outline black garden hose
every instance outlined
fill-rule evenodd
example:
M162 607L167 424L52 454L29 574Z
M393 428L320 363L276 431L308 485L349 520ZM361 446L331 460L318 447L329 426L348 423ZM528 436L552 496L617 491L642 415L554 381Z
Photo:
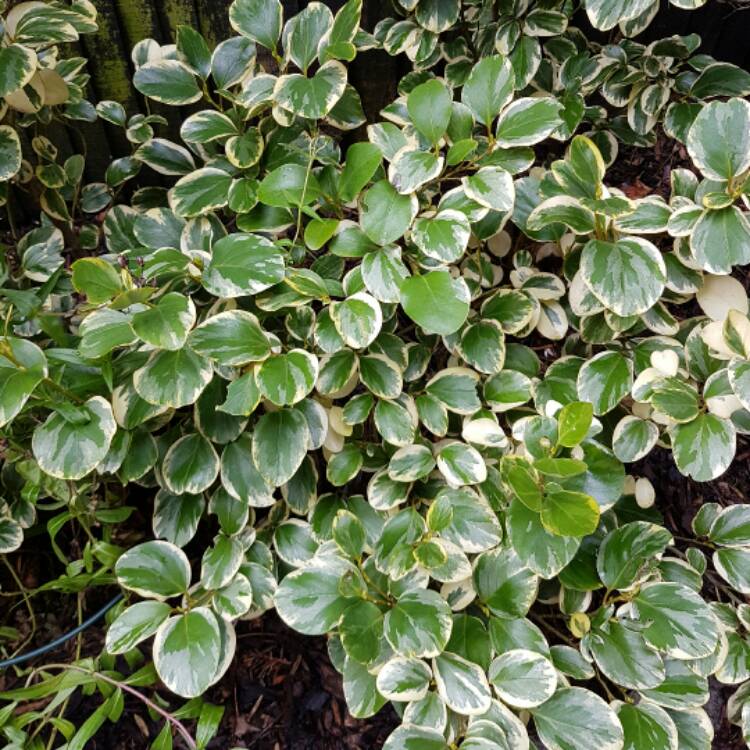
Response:
M121 593L112 599L105 605L79 625L65 634L44 645L25 653L17 655L13 657L0 662L0 669L4 669L24 662L39 656L52 650L64 643L86 629L102 617L124 597Z

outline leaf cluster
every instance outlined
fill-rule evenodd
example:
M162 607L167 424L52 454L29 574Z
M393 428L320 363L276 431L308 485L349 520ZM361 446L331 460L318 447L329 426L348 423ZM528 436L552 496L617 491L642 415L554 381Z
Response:
M350 0L335 14L317 1L285 20L278 0L234 0L228 14L236 35L212 49L197 30L180 26L174 46L143 39L133 51L135 88L163 106L193 106L180 129L181 144L158 135L163 117L127 114L117 102L99 102L95 114L124 130L134 152L112 163L103 179L47 204L41 225L20 239L0 290L0 426L5 441L0 553L16 551L40 507L61 511L48 526L51 543L64 524L82 524L91 538L84 559L68 569L67 586L92 586L112 575L128 594L107 630L105 664L120 656L136 665L148 640L156 675L174 694L196 701L226 673L237 648L234 624L274 608L295 631L326 636L352 715L369 717L391 700L403 720L385 748L529 748L529 727L547 748L709 748L714 734L705 710L711 677L739 687L730 708L732 720L749 730L748 608L739 595L750 594L750 506L705 504L693 521L696 539L678 543L664 524L654 486L625 469L658 447L670 451L679 472L700 482L716 479L733 464L739 436L750 434L750 325L747 293L732 273L750 263L750 75L699 53L694 35L641 45L629 39L647 26L659 3L587 0L585 10L596 29L621 31L617 44L594 45L573 26L569 2L399 1L401 17L383 20L371 34L360 28L361 0ZM660 130L684 144L693 167L672 170L670 196L629 197L606 179L621 144L648 148ZM363 138L342 149L342 135L367 123L345 64L372 47L407 56L414 66ZM128 549L113 543L112 529L132 512L128 493L145 490L153 497L152 530ZM125 203L120 189L144 168L161 174L170 188L141 188ZM17 189L16 155L0 152L0 173ZM99 723L117 712L110 690ZM85 242L68 242L74 227Z

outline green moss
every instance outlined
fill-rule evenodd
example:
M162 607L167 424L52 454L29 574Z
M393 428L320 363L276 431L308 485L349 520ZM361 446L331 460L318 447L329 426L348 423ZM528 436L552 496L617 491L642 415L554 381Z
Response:
M174 41L176 30L179 25L189 25L196 29L199 28L198 16L196 8L193 0L160 0L158 4L161 16L163 27L168 36L168 41ZM223 0L219 0L216 4L224 6Z

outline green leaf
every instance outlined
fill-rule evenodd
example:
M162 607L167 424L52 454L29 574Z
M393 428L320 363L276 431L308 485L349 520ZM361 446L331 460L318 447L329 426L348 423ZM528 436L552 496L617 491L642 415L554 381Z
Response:
M729 206L718 210L706 210L695 225L690 238L690 248L697 263L707 272L724 275L731 273L733 266L750 263L750 223L737 206Z
M213 167L204 167L182 177L169 192L169 198L170 206L176 215L184 217L197 217L211 212L227 204L232 177L226 171Z
M24 531L20 524L11 518L5 517L0 519L0 554L8 554L15 551L20 548L24 540Z
M160 678L171 691L185 698L197 697L203 693L213 682L220 665L222 645L221 633L215 616L207 607L198 607L188 612L172 617L160 627L156 635L153 651L155 667Z
M283 255L271 241L260 235L237 233L220 238L213 246L211 258L203 273L202 283L209 292L219 297L237 297L256 294L280 282L284 277L285 265Z
M514 75L512 67L507 59L499 55L495 55L481 59L472 69L462 89L462 101L471 111L477 121L489 128L497 115L512 100L514 85Z
M418 205L416 198L411 195L401 195L396 190L387 180L381 180L368 189L362 198L359 220L362 229L371 240L381 246L389 245L399 239L408 229L417 213Z
M226 155L232 165L240 169L247 169L255 165L260 159L263 152L264 145L262 136L257 128L251 127L241 135L233 136L227 140L225 147ZM248 201L251 208L256 203L255 186L255 180L245 179L233 183L230 189L230 199L239 185L245 187L252 198ZM241 212L246 212L249 208L243 208ZM230 208L234 207L230 200Z
M275 603L278 614L285 623L299 632L308 635L321 635L333 629L339 622L352 600L344 598L339 592L339 584L342 577L353 570L351 564L340 558L331 555L314 559L303 567L287 575L280 584L275 597Z
M225 366L239 366L265 359L270 353L270 344L255 315L243 310L228 310L208 318L192 331L189 338L189 345L196 353L214 360Z
M598 503L590 496L584 493L565 490L547 490L541 509L541 521L545 528L552 533L562 536L575 537L580 537L593 533L598 525L600 512Z
M187 494L198 494L208 489L215 481L219 472L219 458L211 443L199 433L194 433L183 436L171 445L163 460L161 468L163 478L168 489L176 495Z
M278 406L290 405L301 401L313 388L317 379L318 369L317 357L302 349L294 349L285 354L274 355L263 362L256 373L256 381L262 395Z
M667 712L677 729L680 750L702 750L711 746L714 735L714 731L712 723L704 710L699 708L684 710L668 710ZM626 722L622 722L624 727Z
M400 447L412 444L414 441L417 422L414 415L401 402L381 400L376 403L374 414L375 426L381 437L387 442Z
M186 225L184 220L175 216L173 212L166 208L153 208L137 216L133 225L133 233L140 243L147 247L156 249L167 248L179 248L181 244L181 237Z
M586 284L593 294L607 307L621 317L644 313L658 301L663 291L666 280L666 268L660 252L653 244L639 237L625 237L614 243L591 239L585 246L581 259L581 273Z
M417 4L415 17L420 26L425 29L436 34L446 31L458 21L460 10L460 4L459 0L425 0Z
M13 337L0 338L0 352L4 351L12 357L12 361L0 353L0 427L5 426L21 411L36 387L48 375L47 360L42 350L30 341Z
M581 443L588 433L593 419L593 409L592 404L585 402L571 402L563 407L556 415L558 423L558 444L564 447L572 448Z
M446 132L451 116L452 95L449 89L440 81L436 79L431 79L413 88L407 98L407 109L411 120L416 130L428 140L432 145L436 145Z
M107 652L111 654L124 654L154 634L171 613L171 608L168 604L157 601L142 601L128 607L112 622L107 631L105 645Z
M712 542L725 546L737 547L750 546L750 506L743 504L730 506L721 510L712 522L707 535Z
M597 570L602 581L610 590L628 589L639 579L650 560L659 555L672 543L672 536L665 528L643 521L635 521L624 525L608 533L599 549L597 561Z
M532 714L537 731L542 742L551 750L567 750L571 748L598 747L602 750L617 750L623 746L623 731L615 713L605 701L591 691L578 687L560 688L548 701L533 709Z
M133 77L133 84L138 91L145 96L159 102L170 105L185 105L193 103L202 98L203 94L194 75L188 66L178 60L170 59L162 59L152 62L148 62L137 69Z
M355 52L353 43L357 37L361 16L363 0L348 0L337 13L334 19L333 25L327 37L319 50L319 57L322 63L330 58L339 56L343 59L352 60Z
M354 717L359 718L369 717L378 712L387 701L379 692L376 685L376 677L372 674L361 664L351 659L347 658L344 665L343 680L344 696L349 710Z
M333 24L333 16L329 8L321 3L315 2L308 5L285 25L282 37L285 56L305 73L312 62L316 59L320 42L330 30Z
M366 534L364 526L357 516L349 511L344 510L340 510L334 519L332 530L333 538L339 548L349 557L355 558L360 556L364 548L366 540Z
M654 381L651 385L652 391L650 402L653 407L677 422L683 423L691 421L697 417L700 411L699 395L695 388L677 377L668 377Z
M314 202L320 195L321 189L317 179L311 171L298 164L284 164L266 175L258 187L258 198L264 204L281 208L292 206L301 206Z
M179 25L177 29L176 40L177 51L191 69L197 73L203 80L207 79L211 70L211 52L205 39L201 33L187 25Z
M133 382L136 392L144 401L153 404L178 408L195 402L213 377L213 371L210 361L186 348L175 351L159 351L153 352L146 364L134 373Z
M380 332L383 318L380 303L370 295L364 292L357 292L341 302L333 302L330 307L330 313L336 329L346 345L354 349L362 349L368 347L375 339Z
M63 264L62 253L64 249L64 239L60 230L53 226L51 227L41 227L26 234L18 243L17 251L21 257L21 263L24 275L33 281L44 282L48 281L54 272Z
M511 174L501 167L482 167L472 175L462 178L462 183L466 196L485 207L506 214L512 212L515 196L515 190Z
M679 743L678 732L675 723L667 712L658 706L647 701L643 701L636 705L618 702L614 706L619 721L623 728L625 743L624 747L628 750L648 750L659 747L671 750L675 750L679 747L687 750L687 746Z
M592 25L598 30L607 31L613 28L619 23L636 18L646 11L651 4L648 0L635 0L625 5L617 0L586 0L585 6L588 17Z
M454 263L462 257L467 247L471 233L471 227L469 221L463 213L450 209L446 209L429 218L419 217L414 223L412 230L412 238L419 249L427 256L444 263Z
M729 180L750 168L750 103L742 99L736 98L725 102L715 101L704 104L688 132L686 145L691 158L707 178L721 181Z
M714 552L712 558L714 566L721 577L728 582L732 589L746 595L750 592L750 550L743 548L721 548Z
M605 414L615 408L630 391L632 384L632 362L617 351L605 351L596 355L591 359L586 361L580 370L577 379L577 389L579 398L592 404L594 414L599 415Z
M557 686L557 675L554 667L550 661L540 654L524 649L512 649L502 654L492 662L488 674L489 680L503 702L516 708L531 708L541 704L553 695Z
M432 506L439 504L450 510L450 520L445 528L441 530L441 535L468 553L482 552L498 545L502 538L502 529L495 513L486 501L469 488L452 489L446 488L439 493Z
M351 144L347 150L345 163L339 178L338 193L342 201L347 202L354 200L376 172L382 161L382 153L376 144L365 142Z
M383 665L377 675L377 689L387 700L406 702L420 700L426 696L432 676L432 672L426 663L420 659L405 657L395 657Z
M39 425L34 431L31 444L34 456L43 472L59 479L78 480L90 473L107 454L117 428L113 415L111 405L100 396L94 396L76 409L76 421L71 421L60 411L52 412L43 424Z
M270 50L275 50L278 41L281 34L283 19L283 9L279 0L234 0L229 8L229 20L233 29Z
M580 546L580 539L572 537L565 537L550 533L542 524L539 513L526 507L523 503L513 499L508 512L508 531L513 548L522 562L535 573L543 578L548 579L556 575L571 562Z
M142 144L135 153L135 157L146 164L159 173L167 175L187 175L195 169L193 157L188 150L170 141L159 138L153 138Z
M152 524L155 536L172 543L182 548L194 537L205 508L205 501L202 495L175 495L161 488L157 493L155 498ZM136 437L131 447L137 446L140 435Z
M408 148L399 152L392 161L388 171L388 178L399 194L408 195L413 193L428 182L437 178L441 173L444 162L443 158L438 156L431 152Z
M88 301L93 304L100 304L109 301L124 289L121 277L112 265L99 258L84 258L76 260L72 267L72 282L75 289L81 294L85 294Z
M502 466L504 479L518 500L527 508L538 513L542 506L542 482L532 466L522 458L505 457Z
M187 339L188 331L194 324L196 315L194 305L191 299L176 292L170 292L160 299L157 304L149 309L135 314L132 319L131 324L134 331L143 341L157 348L173 350L181 349Z
M563 224L576 234L583 235L593 232L595 227L595 217L594 212L587 208L576 198L565 195L551 197L538 205L529 215L527 219L527 225L529 229L537 231L554 224Z
M347 79L346 67L337 60L329 60L317 70L311 78L300 74L291 74L280 77L274 89L274 97L278 105L298 116L310 119L320 119L330 112L343 95L346 87Z
M674 425L670 430L674 460L681 473L698 481L710 481L717 478L730 466L736 451L736 429L731 421L709 413L702 413L691 422Z
M455 654L444 652L436 657L433 661L433 670L438 693L448 707L460 715L469 716L482 714L489 710L491 703L491 693L484 670L476 664Z
M213 110L202 110L191 115L185 119L180 128L180 135L185 142L203 144L218 140L225 140L230 137L238 134L237 126L227 115Z
M132 547L117 559L114 572L120 585L145 597L161 599L173 597L187 592L191 575L189 562L184 552L176 545L163 541L150 541Z
M4 97L13 92L27 85L31 80L37 69L37 55L33 50L20 44L10 44L0 50L0 97Z
M627 688L640 690L653 688L661 684L665 676L665 668L661 657L657 651L649 646L642 634L622 621L609 621L601 630L593 631L588 637L588 646L600 670L612 681Z
M550 135L562 122L560 115L561 105L559 101L553 97L529 97L517 99L503 110L498 120L496 130L496 141L499 146L507 148L533 145L542 141Z
M397 245L386 248L381 248L365 255L360 266L363 280L368 291L380 302L400 302L400 285L410 275L401 258L401 250Z
M410 482L428 476L435 466L435 460L430 449L426 446L420 445L411 445L399 449L392 456L388 465L388 475L392 480L402 482Z
M216 538L213 545L205 549L201 562L201 577L200 582L202 587L207 590L217 590L229 585L237 573L244 559L245 548L240 539L219 534Z
M303 460L308 450L309 432L307 421L302 413L293 409L284 409L279 411L264 414L259 420L253 434L252 455L259 472L273 487L285 484L293 477Z
M383 746L383 750L447 750L448 746L441 732L425 727L404 724L396 728L388 737Z
M620 461L627 462L634 462L647 455L657 442L659 434L658 427L652 422L628 415L617 424L613 433L612 442L613 452Z
M457 441L452 441L443 445L437 455L437 467L445 478L449 486L456 487L484 482L487 477L487 467L481 455L475 448Z
M21 145L18 134L12 127L5 125L0 125L0 183L10 179L20 170L22 163L22 152Z
M516 370L507 369L495 374L485 382L483 392L485 400L492 411L499 412L504 412L526 403L531 397L531 381L527 376Z
M339 627L340 635L343 647L349 657L363 664L368 664L372 662L379 656L383 643L383 614L379 607L371 602L359 599L346 608L341 619Z
M423 589L417 589L407 592L400 597L394 607L385 614L384 635L396 653L411 657L437 657L444 649L449 639L452 626L452 618L449 606L441 596L434 591Z
M225 447L222 454L220 467L222 485L232 497L247 504L251 507L267 507L273 504L274 500L272 493L274 488L260 475L252 455L252 439L249 433L243 433L236 440Z
M483 553L475 560L473 578L478 598L496 615L503 618L524 617L536 598L538 582L536 575L524 565L513 549L498 549Z
M436 333L442 335L448 335L459 329L468 316L470 296L469 291L462 278L454 279L447 272L431 271L425 274L406 279L401 286L401 304L407 315L428 333Z
M326 470L326 476L333 486L342 486L353 480L357 475L362 467L364 458L358 447L354 445L345 445L343 449L332 456L328 462Z
M501 325L493 320L486 320L469 325L462 331L459 349L462 358L475 369L483 373L492 375L502 370L506 355L505 336Z
M678 659L699 659L713 654L718 642L718 629L716 621L709 607L697 593L685 586L677 583L651 583L642 587L638 595L633 601L635 615L644 623L648 623L642 633L647 642L656 649Z

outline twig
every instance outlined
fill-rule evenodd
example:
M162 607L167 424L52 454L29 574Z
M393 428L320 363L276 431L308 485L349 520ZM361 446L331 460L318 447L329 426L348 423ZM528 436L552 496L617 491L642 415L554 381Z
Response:
M52 663L39 668L35 672L51 669L71 670L80 672L102 680L132 695L140 700L148 707L174 726L176 730L183 738L191 750L197 750L197 744L183 724L171 714L152 701L142 693L126 684L97 671L87 669L78 665Z

